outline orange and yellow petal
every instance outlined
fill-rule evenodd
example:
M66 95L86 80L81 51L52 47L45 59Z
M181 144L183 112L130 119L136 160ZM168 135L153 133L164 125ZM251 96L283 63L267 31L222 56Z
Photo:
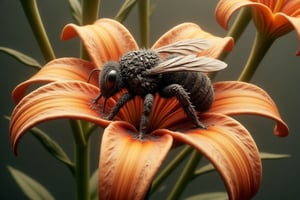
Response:
M209 160L220 174L225 184L230 199L251 199L257 192L261 183L262 170L261 161L257 147L249 132L239 123L230 117L220 114L203 114L203 122L208 125L208 130L200 129L192 129L188 130L183 133L167 130L158 130L152 134L169 134L177 141L191 145Z
M218 4L215 11L215 15L218 22L223 28L228 29L228 27L229 21L231 17L235 12L243 7L250 6L252 9L253 13L253 18L255 22L255 23L258 27L259 31L264 33L268 33L268 35L272 35L272 32L276 29L285 25L287 21L283 21L281 18L277 19L276 16L279 12L278 12L274 10L276 6L274 1L259 2L255 1L245 0L239 1L241 0L221 0Z
M149 133L157 129L173 127L174 126L178 126L184 121L188 121L187 117L182 108L175 97L171 98L162 98L157 93L154 97L153 108L152 106L152 111L149 116L148 131ZM120 120L126 121L136 127L139 127L140 120L142 115L143 107L144 102L142 98L137 95L134 99L127 102L117 115L115 119ZM108 105L108 107L111 107L115 104L112 100L112 105Z
M92 101L99 93L99 89L91 84L79 81L60 81L47 84L47 85L40 87L23 98L15 108L12 114L10 124L10 138L15 154L17 151L17 146L18 142L25 132L34 126L47 121L55 119L77 119L89 121L102 126L107 126L110 122L102 119L101 116L98 105L93 104Z
M112 122L105 130L102 141L99 163L99 199L145 199L148 190L154 177L170 149L172 145L172 137L168 135L156 136L146 135L143 140L137 139L137 131L131 124L124 122Z
M111 19L104 18L98 20L92 25L79 26L74 24L69 24L64 27L62 34L62 39L65 40L78 36L80 37L90 58L98 68L101 68L103 64L109 61L113 60L118 61L120 57L124 54L129 51L138 49L136 42L133 37L130 33L123 25L116 21Z
M253 5L251 4L259 5L260 3L253 2L248 0L220 0L216 7L215 14L216 19L219 24L228 31L228 27L229 21L232 16L236 11L245 6L248 6L249 4Z
M223 38L215 36L207 32L200 28L197 24L191 23L183 23L179 25L178 25L171 29L159 38L152 47L152 49L155 49L172 43L184 40L191 39L202 38L211 40L211 45L209 49L203 51L200 55L204 55L210 57L216 58L224 51L231 51L233 47L234 43L232 38L231 37L227 37Z
M84 60L76 58L60 58L52 61L48 63L42 68L37 73L27 80L21 83L13 90L12 95L14 102L17 103L26 95L27 90L31 85L36 84L47 83L56 81L75 80L86 82L88 81L88 78L91 72L95 67L93 64ZM96 75L91 78L90 83L96 85L98 85L97 81L98 77Z
M300 5L299 1L287 0L289 1L264 1L256 2L258 1L241 0L243 1L235 0L221 0L218 4L215 12L216 18L219 24L226 29L228 29L228 24L230 19L234 12L243 7L248 6L252 7L252 13L254 22L257 27L258 31L269 37L273 38L277 38L295 29L297 33L299 42L300 40L300 30L299 26L300 22ZM300 55L300 50L298 50L297 55Z
M283 137L288 135L289 130L287 124L281 119L280 114L275 103L271 98L265 91L258 87L252 84L243 82L235 81L225 81L223 82L219 82L214 84L215 94L215 100L211 108L208 112L213 113L221 113L227 115L242 115L246 114L257 115L269 118L275 121L276 123L274 130L275 135Z
M280 13L280 17L281 15L283 19L284 17L284 20L286 20L292 25L295 30L297 34L298 40L300 43L300 13L299 13L299 17L292 17L282 13ZM298 57L300 54L300 48L298 48L298 50L296 54ZM299 8L298 12L300 12L300 7ZM298 5L299 7L300 5Z
M152 111L149 116L149 121L147 131L149 133L157 129L166 129L170 128L175 129L186 129L190 127L194 127L194 125L187 116L182 107L176 98L177 97L167 98L162 98L158 93L154 97L153 108L152 106ZM119 112L115 118L115 120L127 121L127 122L136 127L139 127L142 114L143 110L143 104L144 102L142 98L137 95L135 98L127 102ZM112 101L107 103L107 110L111 109L119 97L120 96L115 96Z

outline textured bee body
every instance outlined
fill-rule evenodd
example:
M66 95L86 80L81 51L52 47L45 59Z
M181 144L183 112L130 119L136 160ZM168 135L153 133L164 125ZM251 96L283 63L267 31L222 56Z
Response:
M197 57L195 54L206 48L208 41L199 39L193 39L189 40L176 42L170 45L167 45L155 50L143 50L131 51L122 56L118 62L112 61L106 63L103 67L99 76L99 85L101 92L94 102L97 103L100 98L104 97L104 102L103 111L105 111L106 100L125 88L129 91L123 94L118 100L107 116L109 120L113 119L118 112L125 104L136 96L141 96L144 100L144 105L139 127L140 131L139 139L144 137L142 136L148 132L147 128L150 114L154 103L154 94L156 93L165 98L176 97L187 116L196 127L201 128L206 128L206 126L200 122L195 111L204 112L210 108L214 98L213 88L209 79L203 72L217 71L226 67L226 64L213 58L203 57ZM161 56L161 54L167 55L167 57Z
M160 84L161 75L151 75L147 73L147 69L148 70L158 65L160 58L158 54L153 51L145 50L141 50L137 51L132 51L126 54L121 58L119 62L121 70L121 76L126 88L133 94L144 97L147 93L154 93L158 91Z
M166 85L177 84L182 86L189 95L189 98L192 104L195 108L197 111L202 112L206 111L210 108L212 103L214 99L214 94L213 87L212 87L210 79L208 78L206 74L199 72L173 72L175 73L171 73L163 74L162 79L162 85Z

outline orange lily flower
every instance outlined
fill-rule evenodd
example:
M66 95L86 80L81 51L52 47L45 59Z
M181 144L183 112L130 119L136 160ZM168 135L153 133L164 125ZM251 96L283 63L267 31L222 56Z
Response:
M229 116L243 114L254 114L272 119L276 121L275 134L279 136L286 136L288 132L288 127L281 118L275 104L266 92L254 85L238 81L220 82L214 84L215 98L213 105L207 112L198 114L200 121L207 125L208 129L195 129L186 116L183 110L175 98L165 99L156 94L150 118L148 134L142 140L135 137L138 133L138 128L143 106L143 101L139 96L127 102L115 117L116 121L108 121L103 119L98 105L93 104L92 100L99 95L98 78L93 76L87 84L88 77L93 69L100 68L108 61L113 60L118 61L120 57L130 50L137 50L138 46L129 31L122 25L112 19L100 19L91 25L81 26L70 24L65 27L62 35L62 39L68 39L79 35L83 42L92 62L76 58L60 58L48 63L36 74L16 87L13 93L14 100L17 104L12 114L10 126L10 136L14 151L17 152L17 144L26 131L40 123L53 119L64 118L86 120L106 128L103 134L99 164L99 199L143 199L145 196L158 169L174 143L185 143L193 147L210 160L220 174L226 186L230 199L248 199L255 195L261 183L261 161L257 147L249 132L237 121ZM183 23L173 28L165 34L153 45L153 49L181 40L196 38L209 38L212 42L211 47L200 53L207 56L216 57L224 50L230 50L233 45L233 39L216 37L204 31L194 23ZM107 110L111 109L121 94L118 94L106 101ZM34 83L47 83L38 88L26 95L26 89ZM103 100L98 102L103 105Z
M227 29L228 29L229 20L235 11L243 7L248 6L252 7L252 13L254 22L258 30L265 35L271 38L277 38L295 29L297 33L299 42L300 40L300 1L296 0L232 0L220 0L216 8L216 13L215 11L216 18L220 25ZM300 50L298 50L297 55L300 55Z

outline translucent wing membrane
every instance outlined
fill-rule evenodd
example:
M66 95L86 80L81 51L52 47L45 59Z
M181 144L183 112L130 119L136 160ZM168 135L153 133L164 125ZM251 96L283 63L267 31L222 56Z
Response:
M207 39L203 39L198 38L194 39L189 39L176 42L161 47L154 50L158 53L164 53L173 54L184 55L197 54L202 51L210 47L211 42Z
M189 71L204 72L209 72L218 71L223 69L227 67L227 64L219 60L212 58L203 56L199 57L195 55L191 55L185 56L180 55L166 60L160 63L155 67L148 70L146 71L150 74L168 73L171 72Z

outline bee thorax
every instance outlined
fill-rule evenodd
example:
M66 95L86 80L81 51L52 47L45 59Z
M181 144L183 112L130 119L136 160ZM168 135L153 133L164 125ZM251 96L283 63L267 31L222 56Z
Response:
M158 64L160 60L159 55L153 51L149 50L140 50L138 51L133 51L129 52L122 57L119 62L121 67L122 78L128 90L137 95L143 96L149 93L153 93L157 90L160 80L160 75L148 75L146 71L152 68Z

